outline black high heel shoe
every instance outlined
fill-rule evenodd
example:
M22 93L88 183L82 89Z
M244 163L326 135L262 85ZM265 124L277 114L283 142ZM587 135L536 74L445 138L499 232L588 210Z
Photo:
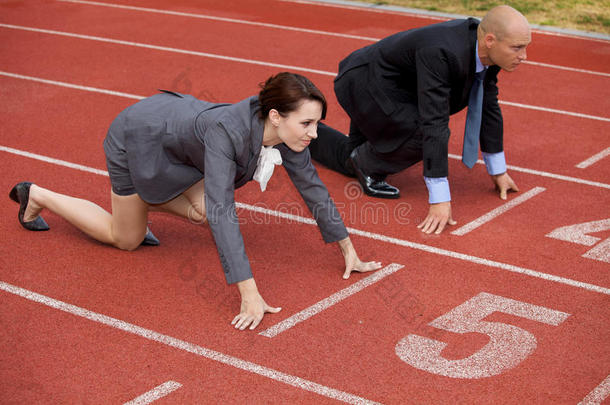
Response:
M141 246L156 246L160 245L160 242L151 231L147 228L147 231L143 241L141 242Z
M24 214L29 201L29 193L32 183L28 182L20 182L10 191L9 196L12 200L20 204L20 207L18 215L18 219L21 225L26 229L32 231L46 231L50 229L48 225L40 215L34 220L26 222L23 221Z

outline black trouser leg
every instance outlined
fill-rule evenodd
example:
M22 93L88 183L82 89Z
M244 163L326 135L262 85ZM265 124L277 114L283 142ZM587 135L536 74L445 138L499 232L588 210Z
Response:
M409 139L402 144L397 150L389 153L381 153L375 150L371 143L367 142L358 147L358 152L356 162L357 166L366 174L378 180L384 180L388 175L397 173L417 163L422 160L423 156L422 146L420 141L416 139Z
M333 170L348 176L354 176L350 167L346 166L347 160L351 152L355 146L354 143L355 139L351 139L351 133L349 137L338 131L328 126L323 123L319 123L317 132L318 138L311 141L309 148L312 158Z
M364 135L360 130L355 124L352 120L350 123L349 141L350 147L350 153L355 148L368 141Z
M309 147L312 158L333 170L348 176L355 177L353 172L347 161L352 151L358 147L357 165L364 173L378 180L383 180L387 175L397 173L421 161L423 157L421 141L416 137L406 141L395 151L388 153L381 153L377 151L361 132L353 122L350 125L350 135L346 136L340 132L322 123L318 124L318 138L311 141Z

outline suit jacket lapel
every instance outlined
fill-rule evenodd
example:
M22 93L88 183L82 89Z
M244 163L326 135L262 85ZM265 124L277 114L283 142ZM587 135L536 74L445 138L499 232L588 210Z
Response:
M235 185L236 188L240 187L252 179L253 176L256 169L261 150L263 138L263 124L258 115L259 105L257 96L250 98L244 113L247 114L246 121L249 127L246 133L249 134L249 139L245 139L242 145L248 149L247 153L244 153L242 156L246 157L246 160L238 162L238 166L244 170L236 180Z
M250 132L251 136L250 149L250 158L248 163L247 176L246 175L247 180L252 179L257 166L258 161L261 151L263 139L263 132L264 126L262 121L259 117L259 110L258 97L251 97L250 102L251 125Z
M474 81L476 68L476 52L477 30L475 29L469 32L468 42L469 46L469 60L467 61L468 65L468 74L465 85L463 89L461 100L461 105L467 105L469 97L470 90Z

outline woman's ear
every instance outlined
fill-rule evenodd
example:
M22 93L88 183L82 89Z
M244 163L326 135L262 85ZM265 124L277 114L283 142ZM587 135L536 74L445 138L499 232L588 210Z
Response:
M271 123L274 127L278 127L280 122L280 118L281 116L277 110L275 109L271 109L269 112L269 118Z

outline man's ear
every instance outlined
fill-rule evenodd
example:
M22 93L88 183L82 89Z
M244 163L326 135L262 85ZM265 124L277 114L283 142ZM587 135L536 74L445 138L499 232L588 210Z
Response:
M492 33L486 33L484 37L484 42L487 49L490 49L497 40L496 36Z

